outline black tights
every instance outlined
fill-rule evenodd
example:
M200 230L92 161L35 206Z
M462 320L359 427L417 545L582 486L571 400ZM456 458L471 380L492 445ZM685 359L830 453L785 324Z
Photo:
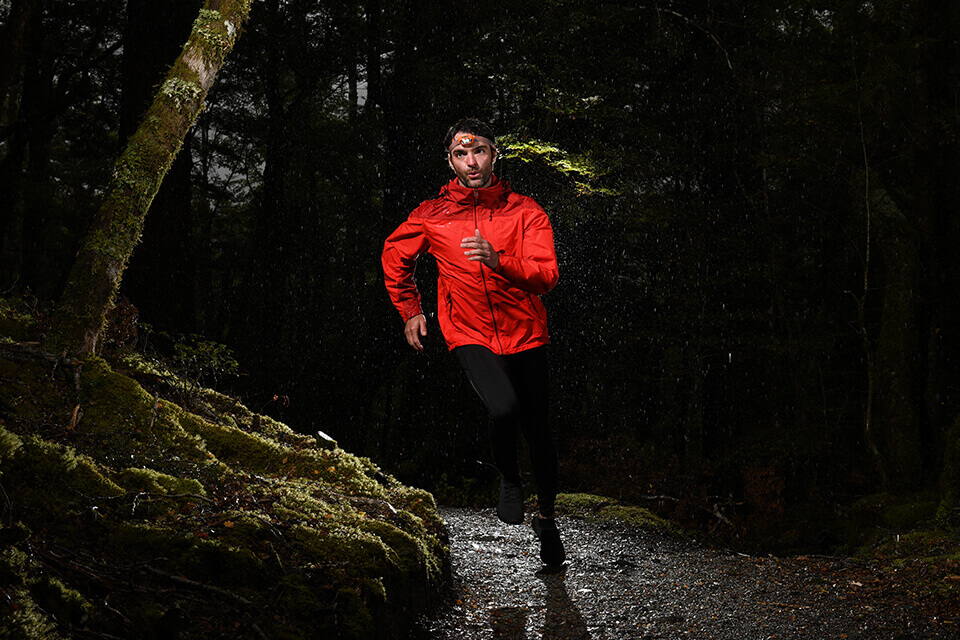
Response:
M548 401L549 379L546 352L546 347L542 346L515 354L500 356L480 345L467 345L456 348L455 352L470 382L488 409L491 420L490 437L495 465L505 480L520 483L517 442L518 428L522 431L530 452L531 463L537 488L540 514L546 517L553 517L558 484L557 453L548 422Z

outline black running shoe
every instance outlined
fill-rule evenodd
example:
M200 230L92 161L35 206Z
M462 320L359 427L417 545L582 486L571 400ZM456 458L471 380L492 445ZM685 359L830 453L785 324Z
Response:
M565 560L565 552L556 523L554 518L545 519L541 519L539 515L533 517L532 526L535 534L540 541L541 546L540 553L540 557L542 562L547 565L555 566L563 564Z
M501 480L499 502L497 508L497 514L500 520L509 524L521 524L524 519L524 497L522 484L509 482L505 480Z

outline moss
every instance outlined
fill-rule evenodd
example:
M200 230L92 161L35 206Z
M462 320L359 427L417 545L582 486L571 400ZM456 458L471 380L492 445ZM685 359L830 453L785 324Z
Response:
M83 376L84 414L76 430L86 437L86 442L110 463L125 469L131 457L139 459L143 465L173 476L182 477L193 473L198 481L201 475L209 475L213 470L202 467L217 464L217 460L208 452L202 439L186 431L178 419L183 413L176 405L155 399L131 378L115 373L103 364L95 363L85 368Z
M37 332L37 328L34 319L23 307L23 303L15 300L0 298L0 337L5 338L13 342L27 341L33 339Z
M29 591L33 599L45 612L49 614L63 626L71 627L80 625L92 609L91 605L78 591L68 588L57 577L47 576L42 576L34 580L30 580Z
M56 623L50 616L35 600L30 591L30 585L42 571L40 565L27 554L16 549L10 548L0 553L0 578L5 602L0 603L0 637L12 640L59 640L66 637L58 633Z
M231 587L232 591L257 591L269 583L263 562L251 549L232 546L221 541L209 540L198 540L187 552L177 560L179 570L196 581L206 584L218 584Z
M53 543L92 561L85 572L113 566L100 581L126 576L112 587L111 606L138 628L154 628L171 608L171 600L190 610L191 620L205 621L183 631L183 638L232 637L231 619L208 589L215 587L251 603L243 624L256 622L270 637L313 637L376 638L384 619L398 628L440 590L445 574L445 532L430 493L403 486L369 460L338 449L322 449L312 437L293 432L288 426L255 414L233 399L200 389L195 400L202 417L152 392L95 357L81 365L79 396L69 367L51 377L49 368L0 360L0 384L5 397L18 398L0 426L0 466L12 513L25 522L24 529L4 528L0 541L12 549L28 540L35 550ZM128 632L113 612L104 611L96 591L97 580L63 578L62 584L33 582L36 594L20 579L25 611L35 612L29 637L59 637L54 621L43 616L35 598L54 597L70 620L89 615L88 628L119 637ZM199 585L180 597L184 579ZM72 414L79 403L80 419L71 429ZM9 595L10 579L0 584Z
M648 510L641 507L625 505L616 500L587 494L560 494L557 498L556 506L558 514L581 518L594 522L621 524L678 536L686 536L685 532L676 524L657 516Z
M31 504L32 508L46 509L50 507L49 501L55 498L62 508L69 504L86 503L90 497L107 496L116 496L123 493L122 489L103 475L91 459L82 455L77 455L73 448L28 435L22 437L22 446L18 449L9 466L9 471L18 482L25 483L20 487L24 494L34 496L37 500L36 504ZM62 489L54 493L50 491L52 486Z
M152 469L144 468L129 468L120 472L116 482L128 490L180 494L195 494L204 495L203 485L197 480L190 478L177 478Z
M442 520L439 516L436 503L432 494L421 489L398 484L390 488L388 493L391 499L406 510L429 524L431 529L435 531L443 526Z
M329 584L317 584L316 580L311 578L310 572L294 572L285 574L278 580L276 592L276 608L291 612L298 623L295 627L273 623L269 629L263 629L270 638L297 640L307 637L336 637L344 635L337 630L338 617L341 613L337 606L337 591Z
M232 426L212 423L194 414L181 410L173 409L177 414L177 419L186 432L198 437L204 442L204 447L225 463L239 464L253 471L278 471L292 452L275 442Z
M112 556L125 561L141 561L161 557L180 557L194 545L194 537L184 532L177 534L158 526L138 523L118 523L112 530L107 540L108 548Z
M560 494L557 498L557 509L568 515L573 515L581 517L586 517L591 514L595 513L608 506L617 502L616 500L590 494L581 494Z
M847 513L849 519L867 524L864 528L881 527L902 533L935 517L937 508L937 498L931 495L919 494L896 495L884 493L871 495L862 498L848 508Z
M442 568L440 564L437 549L431 549L428 543L428 538L418 538L389 523L381 521L366 521L359 526L362 530L377 535L388 549L397 555L395 561L402 573L412 576L421 575L426 581L439 579Z
M11 458L14 454L22 445L22 440L15 434L8 431L0 423L0 464L5 459Z
M931 519L935 516L937 506L936 502L927 499L919 498L917 502L911 502L892 505L885 510L883 515L886 523L891 527L897 530L902 530L910 528Z
M345 637L350 638L372 638L377 636L373 617L357 591L352 589L340 589L337 594L337 607Z

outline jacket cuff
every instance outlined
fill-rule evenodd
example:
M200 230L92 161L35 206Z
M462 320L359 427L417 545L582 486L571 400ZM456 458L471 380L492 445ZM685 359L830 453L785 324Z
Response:
M419 304L412 302L403 305L403 308L401 313L404 323L408 321L412 318L418 315L422 315L422 310Z

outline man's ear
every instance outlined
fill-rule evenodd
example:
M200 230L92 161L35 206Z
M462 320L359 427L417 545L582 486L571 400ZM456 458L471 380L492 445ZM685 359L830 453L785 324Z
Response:
M446 156L447 161L450 168L450 169L455 171L454 166L452 162L451 154L448 152Z
M492 146L492 153L493 155L492 164L495 164L499 158L499 152L497 148L498 147Z

